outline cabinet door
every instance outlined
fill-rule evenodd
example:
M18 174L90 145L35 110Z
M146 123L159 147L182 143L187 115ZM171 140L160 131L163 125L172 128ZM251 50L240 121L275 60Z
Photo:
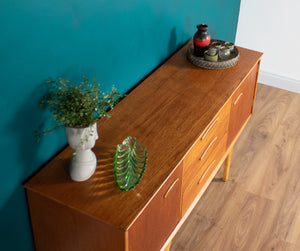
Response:
M176 226L180 219L180 200L181 182L182 164L180 164L159 190L155 196L150 202L132 225L128 231L128 242L130 251L153 251L160 250Z
M239 133L246 121L251 116L255 93L257 77L258 65L256 65L249 74L243 81L239 88L235 92L232 97L232 101L230 115L230 119L228 133L228 138L227 147L231 144Z

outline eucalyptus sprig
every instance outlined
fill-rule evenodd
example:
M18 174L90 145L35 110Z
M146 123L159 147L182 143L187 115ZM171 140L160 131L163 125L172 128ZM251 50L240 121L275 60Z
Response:
M111 91L106 93L100 90L100 84L96 82L96 78L89 82L88 78L84 76L82 82L78 84L74 84L65 78L59 78L57 79L49 78L46 82L48 88L48 92L42 99L39 107L42 108L48 106L52 115L52 118L57 124L54 128L46 129L41 132L36 131L36 138L38 142L44 134L45 135L64 126L84 128L82 127L87 127L93 124L103 117L110 116L108 110L113 108L124 95L117 92L116 88L113 86Z

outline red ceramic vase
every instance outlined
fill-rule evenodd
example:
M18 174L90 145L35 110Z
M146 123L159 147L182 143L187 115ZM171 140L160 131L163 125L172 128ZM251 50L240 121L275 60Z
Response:
M194 55L198 57L203 57L204 55L205 50L207 50L209 46L211 39L211 38L207 31L208 29L208 25L204 24L200 24L196 26L198 30L195 34L193 38L194 48Z

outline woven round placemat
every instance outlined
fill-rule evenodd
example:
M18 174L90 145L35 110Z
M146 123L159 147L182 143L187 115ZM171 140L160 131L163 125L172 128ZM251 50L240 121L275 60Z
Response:
M230 58L228 60L224 60L218 59L218 61L217 62L213 62L205 60L203 57L197 57L193 54L194 48L193 44L190 44L187 51L187 58L188 58L190 62L199 67L207 69L224 69L229 68L233 66L238 62L239 58L239 52L237 48L235 47L234 46L234 50L231 54Z

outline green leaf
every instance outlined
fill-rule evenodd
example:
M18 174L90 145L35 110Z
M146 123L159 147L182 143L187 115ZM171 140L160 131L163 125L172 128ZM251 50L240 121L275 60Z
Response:
M117 150L116 148L114 159L114 171L116 183L120 190L124 191L128 191L134 188L140 181L145 170L146 163L147 159L147 152L144 146L140 144L136 137L129 136L124 140L122 144L117 145Z
M82 81L76 84L71 83L68 79L59 77L55 79L49 78L46 80L48 92L43 97L39 106L41 108L48 108L51 114L52 118L57 124L59 128L65 125L79 127L83 127L91 125L98 121L99 119L108 115L108 111L113 108L124 95L115 92L113 86L111 92L109 93L102 92L96 82L96 77L90 84L87 77L84 76ZM43 135L52 132L52 130L45 130L38 134Z

